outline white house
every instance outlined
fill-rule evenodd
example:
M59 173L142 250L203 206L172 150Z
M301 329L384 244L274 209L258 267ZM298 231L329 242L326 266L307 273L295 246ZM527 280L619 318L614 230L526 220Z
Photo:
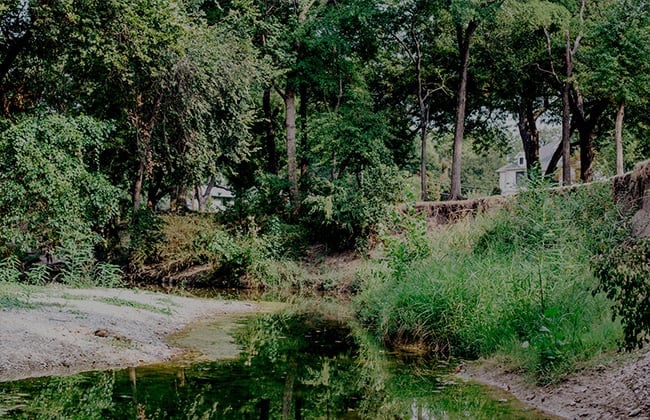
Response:
M234 200L234 196L231 190L223 186L217 186L212 187L207 203L207 208L203 211L212 212L217 212L225 210ZM195 196L193 194L190 199L188 196L186 203L189 209L198 210L199 204ZM206 190L207 186L201 186L201 190L202 194Z
M202 210L205 212L219 212L225 210L234 200L234 195L227 185L224 186L216 185L211 188L209 196L206 202L206 207ZM186 208L193 211L197 211L200 208L193 189L189 189L185 195L185 204ZM171 207L169 195L165 195L158 203L156 207L156 211L169 211ZM201 194L204 194L208 187L207 185L202 185L200 189Z
M501 195L510 195L515 193L524 188L527 182L525 153L521 152L515 156L514 161L498 169ZM540 147L539 153L542 170L544 172L546 171L554 153L560 145L560 140ZM557 179L561 179L562 157L557 164L561 176ZM574 176L574 168L572 168L572 179Z

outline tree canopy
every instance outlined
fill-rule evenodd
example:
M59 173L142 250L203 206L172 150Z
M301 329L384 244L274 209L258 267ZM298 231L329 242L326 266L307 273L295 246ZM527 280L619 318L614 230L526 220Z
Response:
M50 240L48 235L66 236L54 228L58 215L70 211L89 233L110 236L106 226L126 220L130 223L143 208L157 209L162 201L170 200L172 210L181 209L193 197L203 209L212 189L221 183L242 200L253 197L258 204L239 207L311 226L350 226L373 212L378 201L404 199L403 178L419 177L416 193L420 199L467 196L479 183L484 191L492 190L475 176L480 172L497 186L497 175L484 170L479 157L491 152L489 167L512 146L508 131L517 132L530 170L539 164L540 126L564 124L564 141L553 162L579 154L582 180L615 172L605 157L616 142L619 172L649 151L645 107L650 99L649 52L650 4L645 0L476 0L404 1L382 0L221 1L203 0L117 0L102 2L86 0L11 0L0 3L0 104L3 171L0 186L5 193L1 216L6 222L2 245L5 249L37 247ZM355 194L367 195L358 201L358 214L346 206L347 216L332 216L332 203L349 204ZM463 137L470 136L475 157L461 165ZM355 226L348 232L371 232ZM462 179L472 179L471 185L463 186ZM62 184L75 186L66 193Z

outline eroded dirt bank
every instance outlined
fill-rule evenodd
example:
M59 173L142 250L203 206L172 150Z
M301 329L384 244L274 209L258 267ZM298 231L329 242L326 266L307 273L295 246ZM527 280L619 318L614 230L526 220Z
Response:
M36 376L68 374L89 370L131 366L169 360L182 350L170 346L165 339L167 335L180 330L193 321L240 313L253 312L257 310L256 304L244 302L231 302L181 297L142 291L118 289L77 289L48 288L20 296L26 307L0 310L0 382Z
M621 355L613 361L573 375L560 384L541 387L526 382L515 372L508 372L504 366L495 361L481 361L468 364L464 372L459 375L463 377L507 390L516 398L534 407L558 416L571 419L650 419L650 351L646 349L629 355Z

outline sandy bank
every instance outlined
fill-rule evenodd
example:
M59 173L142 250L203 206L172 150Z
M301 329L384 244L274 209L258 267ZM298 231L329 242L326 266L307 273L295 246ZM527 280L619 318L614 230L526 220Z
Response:
M256 304L244 302L231 302L181 297L142 291L118 289L83 289L43 288L21 294L19 299L30 306L25 308L0 309L0 382L36 376L68 374L89 370L131 366L169 360L182 350L170 346L165 339L167 335L180 330L193 321L240 313L253 312L257 310Z

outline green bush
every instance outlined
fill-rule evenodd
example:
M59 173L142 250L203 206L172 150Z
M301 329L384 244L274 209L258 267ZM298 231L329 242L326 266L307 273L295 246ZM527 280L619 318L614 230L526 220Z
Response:
M52 253L59 266L58 277L63 281L68 281L73 266L75 271L84 270L84 274L90 281L97 263L94 250L103 240L98 233L104 229L119 215L122 196L120 190L109 183L105 176L98 171L97 158L112 130L112 125L83 116L74 118L58 115L37 115L27 117L8 127L0 133L0 253L4 257L15 256L25 264L21 268L25 273L25 279L31 282L42 282L49 276L49 269L36 267L32 272L30 267L44 251ZM74 259L83 254L84 261Z
M257 220L263 220L271 215L275 215L285 220L289 220L292 216L292 207L290 201L290 184L287 179L275 175L262 172L257 172L255 178L255 185L245 189L241 188L236 191L233 205L227 209L222 218L226 223L231 224L238 223L251 217Z
M625 334L623 346L628 350L641 347L650 340L650 240L630 236L616 244L608 251L599 256L596 260L596 270L600 283L597 291L604 291L613 302L614 315L621 318Z
M395 203L404 200L404 186L403 177L393 168L381 165L363 172L354 176L347 176L332 183L324 181L303 202L306 215L303 222L310 231L312 237L336 250L356 248L365 249L373 236L379 233L380 226L388 220Z
M246 223L233 226L226 226L220 223L214 215L208 214L165 215L157 216L149 212L140 212L133 229L131 243L132 249L130 269L131 275L143 280L156 280L173 277L190 268L204 266L201 277L194 278L202 284L260 287L280 287L299 283L297 265L291 262L291 257L302 233L292 225L283 224L278 217L267 218L263 226L258 226L253 217L246 219Z

